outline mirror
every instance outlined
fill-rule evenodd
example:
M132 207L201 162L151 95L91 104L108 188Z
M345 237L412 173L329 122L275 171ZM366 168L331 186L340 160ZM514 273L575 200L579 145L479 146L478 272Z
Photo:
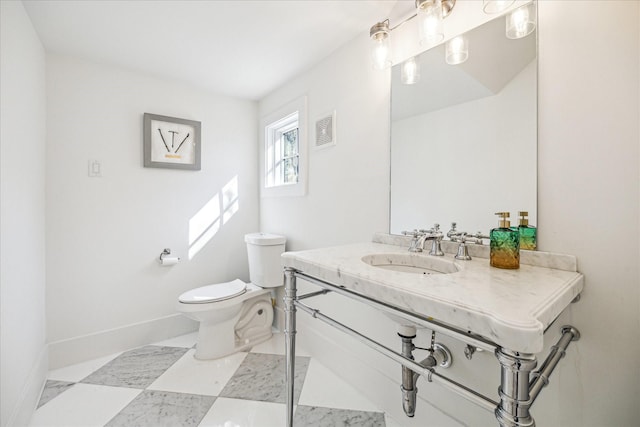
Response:
M430 228L438 222L445 234L455 220L459 231L487 233L499 223L494 212L511 211L511 225L517 225L518 211L529 211L530 225L536 225L537 193L537 30L523 39L512 40L505 37L505 17L499 17L466 33L469 53L467 61L459 65L446 65L444 43L415 57L420 70L420 81L411 85L401 83L401 64L393 66L391 90L391 166L390 233L395 234L416 228Z

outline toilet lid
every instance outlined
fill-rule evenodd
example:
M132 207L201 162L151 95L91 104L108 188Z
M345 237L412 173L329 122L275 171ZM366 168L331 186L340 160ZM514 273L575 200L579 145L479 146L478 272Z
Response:
M180 295L179 300L182 303L189 303L194 304L203 303L207 303L229 299L242 294L246 292L246 283L238 279L232 280L234 281L205 286L190 290Z

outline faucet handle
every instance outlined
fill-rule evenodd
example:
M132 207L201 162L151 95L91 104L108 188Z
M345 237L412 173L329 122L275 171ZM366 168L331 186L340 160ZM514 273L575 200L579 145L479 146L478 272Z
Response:
M466 238L466 242L478 244L476 245L483 245L483 239L489 239L489 236L483 235L480 231L473 235L467 235Z
M411 252L422 252L422 248L420 246L420 238L425 235L424 234L421 230L414 229L413 231L403 231L402 234L406 236L411 236L412 240L408 249L410 253Z
M482 233L483 232L479 231L474 235L472 236L477 239L479 240L475 243L482 245L483 244L482 239L490 239L490 236L482 234Z
M446 235L451 239L453 237L458 236L460 235L460 231L459 233L456 228L457 224L456 222L452 222L451 224L451 228L447 233Z

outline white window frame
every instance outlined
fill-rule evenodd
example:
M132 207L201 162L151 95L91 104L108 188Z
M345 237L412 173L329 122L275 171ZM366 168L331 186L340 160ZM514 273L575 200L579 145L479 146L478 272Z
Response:
M265 154L264 158L265 166L265 172L264 176L266 188L289 185L294 185L298 182L299 178L300 148L300 140L299 136L300 132L298 127L299 119L299 115L297 111L273 123L269 124L265 127ZM284 146L283 135L293 130L298 130L296 153L294 157L286 157L284 154ZM296 166L297 164L296 182L284 182L284 177L286 172L283 167L286 159L297 157Z
M261 197L275 197L302 196L306 195L307 183L307 97L303 96L291 102L262 118L260 122L261 137L260 148L260 173ZM283 130L290 130L297 114L298 140L298 182L267 186L270 182L267 177L269 160L268 155L273 157L273 151L268 148L273 147Z

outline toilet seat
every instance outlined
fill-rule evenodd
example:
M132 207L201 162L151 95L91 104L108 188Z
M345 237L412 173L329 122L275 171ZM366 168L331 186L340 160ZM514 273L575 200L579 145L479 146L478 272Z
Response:
M235 279L235 280L228 282L209 285L190 290L180 295L179 302L187 304L201 304L208 303L230 299L243 294L247 291L247 284L239 279Z

